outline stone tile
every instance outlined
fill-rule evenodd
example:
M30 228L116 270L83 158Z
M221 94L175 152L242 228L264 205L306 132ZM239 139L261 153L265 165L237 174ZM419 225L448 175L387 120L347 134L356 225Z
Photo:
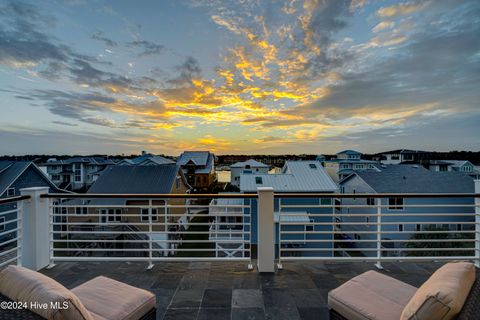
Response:
M321 308L310 307L308 308L298 308L299 315L302 320L329 320L329 311L327 307Z
M271 307L286 308L296 308L295 303L290 293L290 290L285 290L281 288L266 288L262 290L264 301L265 308Z
M221 308L231 308L232 293L232 289L206 289L203 297L202 304L202 308L216 307Z
M199 312L197 320L230 320L231 318L231 309L229 308L201 308Z
M297 309L298 308L285 308L275 307L267 308L266 306L265 311L265 318L269 320L298 320L300 319L300 315Z
M266 319L264 309L262 308L233 308L232 310L231 319L234 320L262 320Z
M333 274L326 274L328 275L320 274L314 274L310 276L312 280L315 284L318 289L323 290L331 290L339 286L340 282L337 280Z
M163 319L166 320L196 320L199 310L197 309L168 309Z
M180 274L160 274L162 275L157 275L155 276L155 280L151 287L155 289L157 288L172 289L176 289L178 286L184 275Z
M170 304L172 301L175 291L174 289L152 289L154 290L149 290L154 293L156 297L156 301L157 309L160 308L167 308Z
M295 302L296 306L304 308L313 307L327 306L327 300L325 300L320 291L316 289L293 289L289 291Z
M232 289L233 287L233 280L234 276L231 274L210 274L206 287L210 289Z
M250 274L246 274L248 275L235 275L233 279L233 289L260 289L261 287L261 282L260 278L257 273L252 275Z
M169 308L198 308L201 304L204 293L204 289L189 289L185 290L177 290L173 298Z
M232 308L263 308L264 304L263 298L262 291L258 289L234 289L232 293Z

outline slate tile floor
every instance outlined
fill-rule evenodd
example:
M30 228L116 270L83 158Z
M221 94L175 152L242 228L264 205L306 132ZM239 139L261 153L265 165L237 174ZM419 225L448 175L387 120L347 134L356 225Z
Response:
M99 275L107 276L154 292L157 297L157 319L202 320L230 319L235 320L276 319L328 319L327 298L328 291L357 275L371 269L376 270L372 263L343 263L297 262L284 263L284 268L273 274L259 274L255 271L248 271L245 263L231 262L171 262L157 263L152 270L146 270L146 263L108 262L66 262L60 263L50 270L42 270L43 273L54 278L67 287L71 288ZM441 264L437 263L384 263L384 273L416 286L424 282Z

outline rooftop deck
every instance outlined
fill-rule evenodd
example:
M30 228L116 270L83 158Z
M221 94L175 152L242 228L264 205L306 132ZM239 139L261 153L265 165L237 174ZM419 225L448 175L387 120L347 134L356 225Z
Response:
M352 263L292 262L284 263L283 269L273 274L260 274L255 271L249 271L245 263L237 262L167 262L157 263L153 269L147 271L145 263L111 262L66 262L57 264L53 269L43 269L42 273L52 277L70 289L100 274L154 292L157 297L157 319L290 319L328 319L327 300L328 291L338 286L349 279L368 270L377 270L372 263ZM424 263L397 262L384 264L381 272L418 287L442 264L437 262Z

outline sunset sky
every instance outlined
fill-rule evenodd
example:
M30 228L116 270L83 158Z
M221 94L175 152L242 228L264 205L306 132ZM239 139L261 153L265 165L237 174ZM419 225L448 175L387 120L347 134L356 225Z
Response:
M442 0L418 1L337 0L273 1L252 0L112 1L93 0L35 1L29 2L0 0L0 154L46 154L137 153L141 150L178 156L182 150L211 150L219 154L232 153L262 154L269 153L332 153L348 148L370 153L399 148L446 151L453 150L480 150L480 1Z

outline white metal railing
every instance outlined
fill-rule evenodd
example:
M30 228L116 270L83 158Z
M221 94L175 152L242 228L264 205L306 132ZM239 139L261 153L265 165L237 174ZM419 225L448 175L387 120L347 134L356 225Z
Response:
M473 260L479 265L480 259L480 194L460 195L405 194L401 195L348 194L332 195L330 199L323 195L309 195L303 194L300 198L310 203L297 204L294 195L278 195L277 255L279 260L278 266L282 267L282 261L301 260L346 261L374 261L380 268L383 261ZM389 203L389 197L398 197L402 199L400 204ZM326 199L324 204L321 199Z
M236 260L251 261L251 234L250 219L246 219L243 209L250 208L250 204L228 204L216 205L200 199L193 203L180 198L178 194L171 198L167 195L152 195L148 196L128 195L112 197L104 196L100 198L88 194L71 198L56 197L50 200L49 212L50 218L50 265L60 261L147 261L151 267L155 261L226 260ZM232 230L232 224L220 220L225 216L224 211L237 211L236 215L242 218L241 223L235 224L236 229ZM184 195L191 200L196 195Z
M22 238L22 207L19 202L27 199L27 197L12 197L1 199L0 206L0 269L10 264L21 264L22 250L21 242Z

